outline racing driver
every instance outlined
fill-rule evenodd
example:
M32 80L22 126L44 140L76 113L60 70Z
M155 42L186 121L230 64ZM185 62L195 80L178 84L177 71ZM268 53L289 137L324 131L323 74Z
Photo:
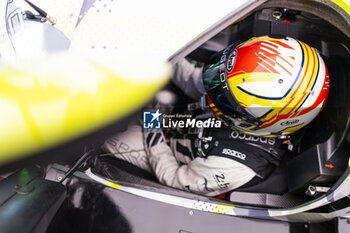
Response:
M251 39L239 44L233 44L211 58L211 63L203 68L196 68L184 59L176 64L172 80L185 94L194 99L202 99L215 117L224 123L220 129L209 129L201 130L195 134L184 133L174 137L165 137L162 129L143 129L138 125L130 125L128 130L107 140L103 146L104 150L115 154L116 158L125 160L149 172L153 172L161 183L173 187L205 195L212 196L221 194L245 185L253 184L266 178L274 167L278 165L281 158L285 152L292 136L316 117L325 104L329 90L329 78L326 66L318 51L302 42L292 38L273 38L266 36Z

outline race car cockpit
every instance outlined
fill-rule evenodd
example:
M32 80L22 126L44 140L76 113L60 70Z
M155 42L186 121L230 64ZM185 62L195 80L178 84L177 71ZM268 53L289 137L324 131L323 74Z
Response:
M350 140L349 130L350 124L350 50L350 7L342 1L297 0L293 1L267 0L269 1L252 1L243 7L235 10L170 56L167 61L173 65L183 59L190 61L196 67L203 67L210 62L210 58L231 44L247 40L253 37L268 36L275 38L290 37L304 42L316 49L326 63L329 72L330 84L328 99L324 108L316 118L299 132L295 140L286 141L289 150L284 156L279 166L273 168L269 176L262 182L246 185L218 197L208 197L173 188L160 184L153 174L148 173L124 161L111 157L100 147L104 140L117 131L122 131L132 118L140 112L140 108L148 101L154 103L169 114L174 114L178 109L191 104L193 100L185 96L183 92L169 81L161 91L175 97L171 103L166 103L154 93L166 82L165 78L155 84L131 88L132 84L123 86L135 92L152 87L147 95L148 99L140 103L135 99L133 103L133 109L115 117L115 121L98 124L67 141L62 140L56 146L32 153L40 157L21 171L24 163L15 163L1 167L7 172L16 171L0 182L0 190L12 190L7 192L0 192L0 232L7 232L148 232L231 232L233 228L243 232L252 232L258 228L263 232L347 232L350 207L350 173L349 162ZM37 209L33 213L30 206L21 206L29 212L24 213L14 207L17 203L28 202ZM3 221L15 217L22 220L22 226L16 228L13 221ZM28 221L28 213L32 213L35 222ZM13 213L9 214L6 208L12 207ZM126 92L119 90L121 94L127 96ZM37 205L40 200L44 200L42 205ZM47 158L50 154L59 156Z

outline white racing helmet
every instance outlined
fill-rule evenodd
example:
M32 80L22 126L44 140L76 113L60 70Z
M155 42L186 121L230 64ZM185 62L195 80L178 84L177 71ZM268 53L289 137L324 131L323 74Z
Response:
M232 45L223 50L213 61L212 65L207 66L203 75L203 80L207 94L207 99L214 114L228 126L246 133L258 136L283 136L293 133L311 122L318 114L325 104L329 90L329 76L325 63L317 51L308 45L292 38L277 39L266 37L253 38L236 46Z

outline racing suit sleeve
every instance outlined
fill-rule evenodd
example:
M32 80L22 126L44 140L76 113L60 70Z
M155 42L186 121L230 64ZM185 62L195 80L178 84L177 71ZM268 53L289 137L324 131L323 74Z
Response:
M190 191L209 196L214 196L237 188L251 180L256 174L252 169L240 163L230 159L213 155L206 158L196 158L187 164L179 164L175 157L173 152L169 146L163 140L158 143L153 140L147 150L148 160L150 165L160 182L169 186Z
M111 153L115 158L123 160L128 162L148 172L152 173L152 170L149 164L147 156L145 151L141 129L140 125L129 125L127 130L124 132L115 134L104 142L102 149L108 153Z
M172 80L176 86L177 86L182 90L183 90L185 94L194 99L199 99L205 92L204 86L202 80L202 73L203 69L201 68L196 68L187 61L186 59L182 59L174 65L174 72L172 78Z

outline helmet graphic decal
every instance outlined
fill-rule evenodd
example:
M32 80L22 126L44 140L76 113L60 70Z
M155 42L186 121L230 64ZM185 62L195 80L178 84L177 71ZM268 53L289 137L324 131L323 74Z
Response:
M327 98L329 89L329 79L328 72L323 60L315 49L300 41L291 38L279 39L264 37L250 39L227 52L226 69L223 73L219 66L220 79L225 78L229 91L211 85L216 78L209 79L207 70L204 75L204 81L211 105L215 106L216 111L212 108L215 114L228 125L248 133L261 136L288 134L297 130L312 121L317 115L323 106ZM234 54L234 63L231 58L231 54ZM226 57L222 56L221 60Z

